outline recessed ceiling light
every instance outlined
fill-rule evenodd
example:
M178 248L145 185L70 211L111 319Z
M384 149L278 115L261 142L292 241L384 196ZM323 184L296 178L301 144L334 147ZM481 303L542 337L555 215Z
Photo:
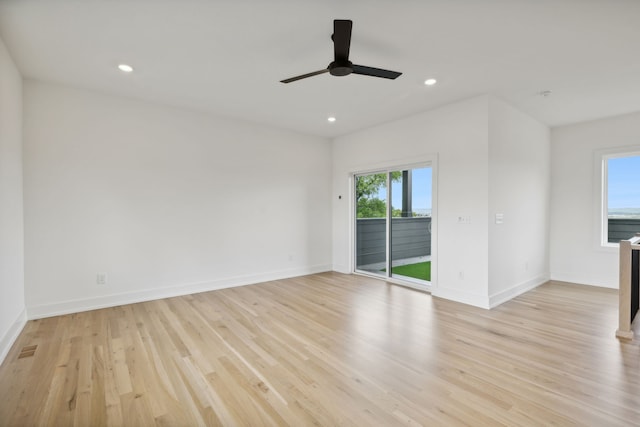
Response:
M424 84L430 86L431 86L436 84L437 80L433 78L428 78L430 79L425 80Z
M332 116L327 118L328 122L331 122L332 123L336 121L336 118Z
M119 64L118 67L118 69L126 73L129 73L133 71L133 67L127 64Z

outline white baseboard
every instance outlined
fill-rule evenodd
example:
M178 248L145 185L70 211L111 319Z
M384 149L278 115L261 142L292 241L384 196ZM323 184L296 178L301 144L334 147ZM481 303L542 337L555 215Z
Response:
M232 277L202 282L184 284L168 287L136 291L54 303L29 306L27 310L29 320L110 307L184 295L254 284L329 271L331 271L331 265L318 265L308 267L277 271L261 274Z
M530 280L523 282L512 287L492 295L489 298L489 302L490 308L493 308L516 297L517 296L537 287L549 280L549 276L545 275L544 276L540 276Z
M0 337L0 363L1 365L11 348L14 343L23 329L27 321L27 312L25 307L17 317L17 318L9 329L3 337Z
M485 309L489 309L490 308L488 296L483 295L472 294L451 289L433 286L431 290L432 296L441 298Z
M438 287L433 287L431 291L433 296L450 300L485 309L491 309L548 281L548 276L540 276L516 285L508 289L490 296L478 295L446 288Z
M334 264L332 269L337 272L345 274L350 274L353 273L349 270L347 266L343 265L338 265Z
M551 280L566 282L584 285L601 287L615 289L619 289L618 277L594 277L590 276L588 277L577 274L558 272L551 272Z

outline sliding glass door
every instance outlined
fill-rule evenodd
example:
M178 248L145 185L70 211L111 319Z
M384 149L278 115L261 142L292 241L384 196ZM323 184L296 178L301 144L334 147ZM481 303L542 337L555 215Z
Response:
M383 171L378 173L355 175L355 193L356 197L355 224L356 235L355 254L355 270L359 272L384 277L390 277L420 285L426 285L431 279L431 206L432 176L430 167L422 167Z

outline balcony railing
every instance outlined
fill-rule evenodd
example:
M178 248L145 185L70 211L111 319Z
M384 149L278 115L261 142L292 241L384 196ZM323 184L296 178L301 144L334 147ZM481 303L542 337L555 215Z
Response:
M392 243L391 252L393 260L427 256L431 254L431 217L396 217L391 220ZM357 220L356 233L357 266L361 266L384 262L386 258L386 218L368 218Z
M613 243L617 243L623 240L629 239L635 236L635 234L640 232L640 219L626 218L608 218L608 242Z

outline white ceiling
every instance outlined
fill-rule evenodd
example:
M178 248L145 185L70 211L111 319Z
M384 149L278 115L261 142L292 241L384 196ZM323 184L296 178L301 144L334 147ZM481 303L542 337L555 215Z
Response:
M92 0L62 1L0 0L0 34L25 77L253 121L310 134L333 137L483 93L492 93L546 124L555 126L640 110L640 1L636 0L184 0ZM325 74L285 85L279 80L324 68L333 59L332 22L335 18L354 20L350 60L354 63L404 72L396 81L356 75L336 77ZM115 67L123 62L133 65L135 72L126 76ZM437 77L439 83L431 88L422 84L426 77ZM548 98L538 95L543 90L554 91ZM334 114L338 120L331 124L325 119Z

